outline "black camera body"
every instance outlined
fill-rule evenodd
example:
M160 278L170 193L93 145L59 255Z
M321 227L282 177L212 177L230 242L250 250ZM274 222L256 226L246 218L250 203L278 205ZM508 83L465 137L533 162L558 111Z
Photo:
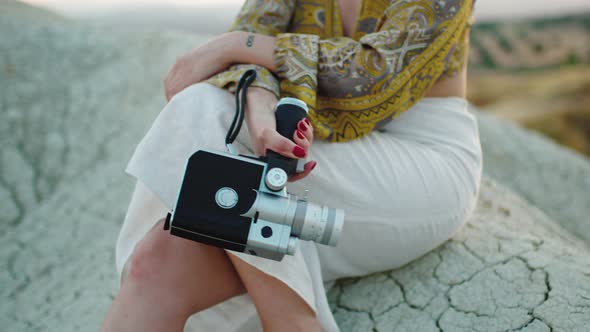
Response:
M270 151L263 157L248 156L209 150L198 150L188 160L175 208L172 214L167 215L165 229L170 229L171 234L218 247L280 261L286 254L293 255L296 251L298 239L310 240L327 245L335 246L343 225L344 211L315 204L287 193L286 184L289 175L303 171L303 160L290 159ZM289 137L295 130L298 121L307 115L307 106L299 100L291 98L284 98L276 105L277 129L283 136Z

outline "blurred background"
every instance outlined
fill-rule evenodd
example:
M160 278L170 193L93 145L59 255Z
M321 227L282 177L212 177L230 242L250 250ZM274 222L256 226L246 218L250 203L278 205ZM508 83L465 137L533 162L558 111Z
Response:
M590 156L590 46L590 2L586 0L541 1L535 0L477 0L475 10L475 16L477 20L471 38L469 100L481 109L540 132L573 149ZM24 0L30 4L47 8L66 16L90 22L115 26L125 29L174 29L196 34L209 35L227 31L243 0L127 0L123 1L109 0L86 2L70 0Z
M61 0L0 0L0 265L0 331L96 331L119 285L114 262L114 247L134 185L134 179L124 173L125 166L136 146L165 104L162 79L177 57L211 37L228 29L241 4L242 0L113 0L91 1ZM471 36L469 95L471 109L478 119L484 154L484 175L506 186L540 209L570 233L590 243L590 98L590 0L476 0L476 21ZM510 211L503 207L503 218L510 218Z

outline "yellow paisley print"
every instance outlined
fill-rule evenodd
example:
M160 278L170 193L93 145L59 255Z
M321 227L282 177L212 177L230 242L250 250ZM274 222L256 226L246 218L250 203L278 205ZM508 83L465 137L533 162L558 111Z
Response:
M434 83L443 77L456 75L466 63L467 36L471 23L473 0L362 0L360 13L351 38L343 36L342 24L337 0L247 0L231 29L277 36L274 59L278 69L276 77L267 69L253 65L235 65L208 80L211 84L231 89L246 69L255 68L259 75L253 85L265 88L279 96L292 96L305 101L311 110L309 116L314 128L316 137L335 142L342 142L361 137L387 123L421 99Z

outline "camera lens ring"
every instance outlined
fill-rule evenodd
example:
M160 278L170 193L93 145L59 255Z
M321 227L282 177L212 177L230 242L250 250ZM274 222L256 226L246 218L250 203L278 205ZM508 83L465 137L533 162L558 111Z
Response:
M292 232L294 235L299 237L301 233L305 220L308 205L307 201L299 200L297 200L297 204L294 217L293 218L293 225Z

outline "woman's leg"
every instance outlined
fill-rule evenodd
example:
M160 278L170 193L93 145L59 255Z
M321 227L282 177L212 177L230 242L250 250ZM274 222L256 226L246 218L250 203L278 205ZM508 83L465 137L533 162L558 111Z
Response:
M160 220L136 246L123 271L122 286L105 320L103 331L124 330L181 330L186 320L190 315L248 290L266 331L316 331L320 329L315 313L300 296L284 283L252 266L231 254L227 255L223 250L172 236L162 230L162 223ZM126 225L138 229L135 223L165 213L165 208L159 199L139 181L127 212Z
M136 245L130 258L120 258L127 261L123 274L122 285L105 319L102 331L181 331L190 315L245 292L245 288L224 250L173 236L163 230L161 220ZM159 199L138 181L124 224L140 232L139 224L144 223L146 218L156 218L161 215L165 208Z
M181 330L189 316L236 295L244 293L247 289L256 307L264 327L266 331L319 331L320 327L314 311L300 296L284 283L252 266L233 255L227 255L223 250L172 236L162 230L162 222L160 220L136 246L123 271L122 286L105 320L103 331L132 330L148 331L153 330ZM126 217L126 224L132 227L136 222L162 214L164 210L161 202L139 181Z
M261 271L237 257L233 255L229 254L229 258L236 269L252 300L255 305L264 329L271 332L278 331L307 331L305 332L321 331L320 324L313 309L295 292L291 288L281 281Z

